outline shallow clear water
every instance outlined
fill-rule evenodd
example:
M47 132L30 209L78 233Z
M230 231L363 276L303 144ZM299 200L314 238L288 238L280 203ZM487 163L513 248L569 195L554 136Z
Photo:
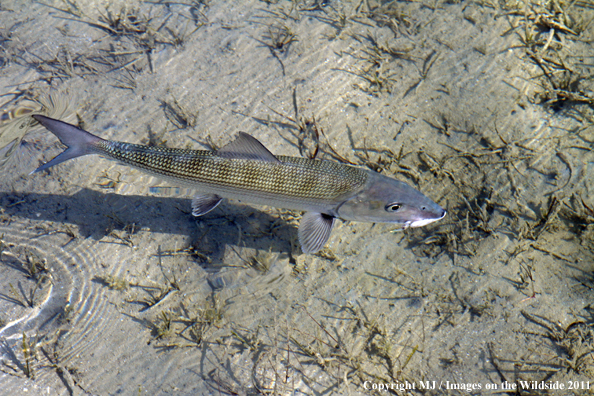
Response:
M0 127L3 161L0 182L0 389L2 394L314 394L369 394L371 384L410 381L418 388L422 380L486 386L506 381L588 381L592 374L593 229L592 170L593 113L587 102L559 105L522 43L526 30L538 33L536 48L550 57L549 49L566 57L577 74L592 74L591 32L583 31L578 40L558 30L545 48L549 36L527 14L544 11L536 5L439 2L228 2L120 5L57 1L48 5L7 4L0 14L5 61L0 70L4 116ZM366 166L408 182L448 210L447 218L423 228L398 233L389 225L338 222L326 248L318 255L302 255L296 239L300 213L227 201L202 219L191 217L191 192L98 157L83 157L34 175L28 173L63 150L51 133L31 125L26 109L38 105L48 115L76 124L106 139L200 149L223 146L242 130L253 135L275 154L298 156L315 151L317 130L321 157ZM585 98L592 93L591 79L577 84ZM578 12L591 13L591 8L576 5ZM469 394L459 386L450 393Z

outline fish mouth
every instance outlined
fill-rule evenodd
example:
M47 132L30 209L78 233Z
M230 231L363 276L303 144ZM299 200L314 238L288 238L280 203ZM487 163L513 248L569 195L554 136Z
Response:
M405 222L403 227L404 229L409 228L414 228L421 227L434 222L442 219L446 216L447 212L448 211L444 210L440 217L430 218L421 219L417 220L412 220Z

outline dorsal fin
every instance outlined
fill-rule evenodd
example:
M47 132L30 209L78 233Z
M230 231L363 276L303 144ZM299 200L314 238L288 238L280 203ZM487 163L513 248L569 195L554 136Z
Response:
M219 156L232 159L246 159L280 163L280 162L266 147L255 138L244 132L239 132L238 136L235 140L220 148L217 152Z

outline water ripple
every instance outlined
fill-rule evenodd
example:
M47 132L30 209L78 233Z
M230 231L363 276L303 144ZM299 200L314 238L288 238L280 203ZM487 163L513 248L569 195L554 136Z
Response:
M40 235L31 230L23 229L24 225L12 223L8 226L0 226L0 234L3 240L3 250L0 256L1 270L3 275L0 281L0 289L7 292L0 295L0 309L3 314L3 324L0 328L0 340L4 340L0 357L9 359L19 354L22 347L22 338L24 334L30 339L38 339L61 342L60 361L64 364L85 350L93 347L99 340L108 325L116 320L117 311L111 308L99 285L90 281L98 261L93 242L88 240L71 240L67 235L59 233Z

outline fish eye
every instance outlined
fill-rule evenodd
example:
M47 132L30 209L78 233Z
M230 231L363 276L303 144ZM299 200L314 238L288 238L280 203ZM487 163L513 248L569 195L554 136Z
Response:
M395 203L391 203L393 204L388 204L385 208L386 211L390 212L394 212L398 211L401 207L401 204Z

